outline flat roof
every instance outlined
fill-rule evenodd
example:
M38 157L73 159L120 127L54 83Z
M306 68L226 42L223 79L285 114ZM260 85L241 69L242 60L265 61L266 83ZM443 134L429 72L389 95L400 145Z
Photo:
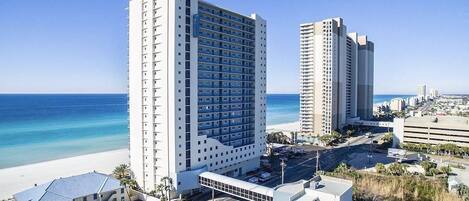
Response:
M300 200L308 200L309 198L313 198L319 196L314 193L314 191L321 192L338 196L342 196L346 191L352 188L353 184L351 181L343 179L321 175L322 176L315 177L308 181L302 180L277 186L274 189L279 192L287 193L292 197L297 194L306 189L312 190L302 195ZM314 186L316 181L318 185L317 185L316 189Z
M230 10L219 6L209 2L205 0L200 0L197 2L204 4L208 6L211 6L224 11L238 16L241 17L247 18L252 20L256 20L254 19L250 16L246 15L233 11ZM254 12L253 14L255 14Z
M340 196L344 194L348 189L352 188L353 184L353 182L348 180L332 177L321 175L321 181L319 181L319 185L318 188L312 190L314 190L335 195Z
M199 176L212 180L224 183L233 186L247 190L264 195L268 196L273 197L273 192L275 191L271 188L266 187L248 182L237 179L222 175L210 172L207 171L200 174Z
M424 116L422 117L410 117L406 119L405 120L406 123L426 123L426 124L430 123L442 125L457 126L465 126L469 127L469 118L465 117L457 116Z

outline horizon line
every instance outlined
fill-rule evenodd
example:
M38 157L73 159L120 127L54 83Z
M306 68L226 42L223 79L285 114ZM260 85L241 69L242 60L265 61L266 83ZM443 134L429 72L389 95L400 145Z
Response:
M0 92L0 95L106 95L119 94L126 95L129 93L125 92ZM416 96L416 94L402 93L377 93L372 95L401 95L412 96L412 95ZM272 94L279 95L299 95L299 93L281 92L279 93L275 92L273 93L265 93L272 95ZM447 94L441 94L444 95L468 95L469 93L449 93Z

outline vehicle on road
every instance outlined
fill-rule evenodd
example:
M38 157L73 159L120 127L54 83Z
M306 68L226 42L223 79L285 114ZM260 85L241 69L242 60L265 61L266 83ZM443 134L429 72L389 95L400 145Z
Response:
M372 138L373 136L371 132L368 132L364 135L368 138Z
M259 181L262 182L263 182L267 181L271 179L271 173L267 172L263 172L260 174Z

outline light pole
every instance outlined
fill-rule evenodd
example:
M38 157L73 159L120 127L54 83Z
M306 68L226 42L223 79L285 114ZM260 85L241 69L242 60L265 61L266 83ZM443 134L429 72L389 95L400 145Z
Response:
M215 192L213 187L212 190L212 201L216 200L214 199L215 195Z
M281 172L282 170L281 175L282 179L281 177L282 184L284 184L284 170L286 166L286 162L285 164L284 160L281 160L281 161L280 165L282 169Z

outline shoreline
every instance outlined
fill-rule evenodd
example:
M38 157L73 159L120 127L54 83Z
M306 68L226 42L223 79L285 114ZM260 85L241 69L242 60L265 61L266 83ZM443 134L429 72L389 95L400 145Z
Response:
M6 199L12 197L14 194L32 187L36 184L43 184L59 177L66 177L85 173L95 171L107 174L111 174L114 168L119 165L124 163L129 164L129 152L127 148L116 150L83 155L66 158L31 164L0 169L0 186L2 189L0 192L0 199Z
M8 167L0 168L0 171L6 169L14 168L31 165L42 163L44 163L54 161L71 158L83 156L87 155L91 155L101 153L109 152L126 149L128 149L124 147L119 148L107 150L83 154L79 154L72 156L68 156L66 157L49 160L47 160L36 162L24 164L13 166ZM267 131L272 130L294 131L299 131L299 121L296 121L292 122L284 123L268 125L267 124L266 129Z
M0 188L3 188L0 192L0 200L11 198L14 194L32 187L36 184L39 185L51 181L60 177L66 177L94 171L107 174L111 174L114 168L119 165L124 163L129 164L129 152L127 148L113 150L93 153L58 159L23 165L4 168L0 169ZM283 132L299 131L300 127L299 121L265 126L267 131L285 131Z
M281 131L290 132L299 131L300 129L300 123L299 121L295 121L295 122L286 123L271 125L266 126L266 131Z

